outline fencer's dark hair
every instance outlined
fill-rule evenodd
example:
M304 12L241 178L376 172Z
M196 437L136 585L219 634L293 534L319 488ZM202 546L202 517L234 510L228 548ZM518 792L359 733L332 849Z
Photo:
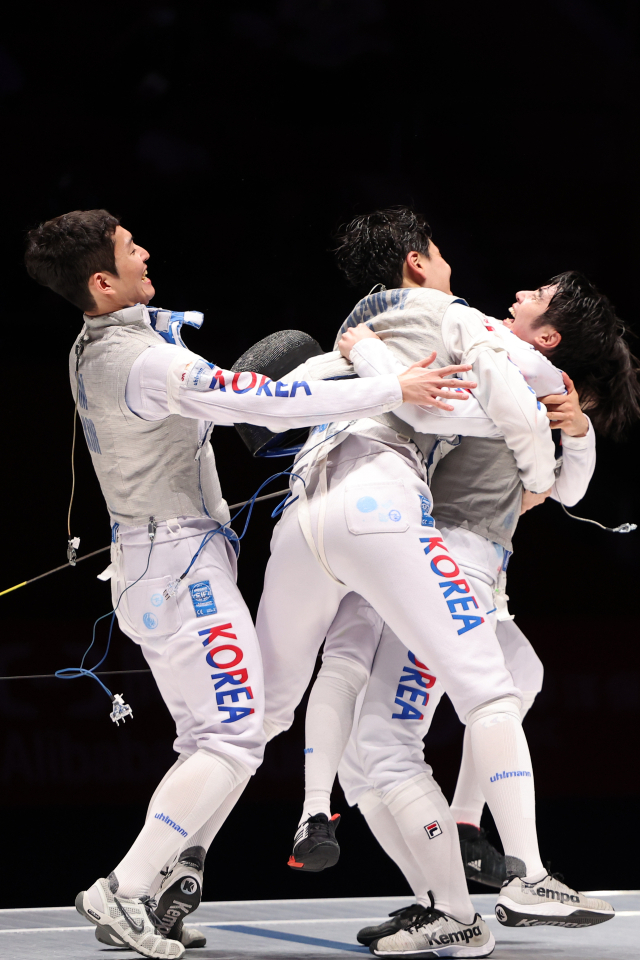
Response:
M388 288L400 287L403 279L403 265L408 253L413 249L429 257L431 229L423 216L405 205L379 210L357 217L337 231L335 238L338 244L334 251L338 267L352 286L369 289L376 284L381 283Z
M25 265L30 276L39 283L50 288L85 312L94 309L96 305L88 287L88 281L93 274L102 271L118 276L115 258L115 230L120 221L105 209L77 210L57 217L41 224L28 232L25 256Z
M632 354L624 336L625 328L609 299L578 271L568 271L553 277L548 283L558 287L546 311L535 321L534 328L550 323L561 335L560 344L546 354L555 366L565 370L573 380L580 396L581 404L588 413L596 429L602 434L618 440L622 438L630 425L640 417L640 361Z

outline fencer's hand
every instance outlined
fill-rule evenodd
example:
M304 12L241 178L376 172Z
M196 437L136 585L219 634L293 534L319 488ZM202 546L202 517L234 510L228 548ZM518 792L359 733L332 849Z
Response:
M551 487L548 490L542 493L534 493L531 491L525 489L523 492L520 514L521 515L536 506L544 502L551 492Z
M366 323L361 323L353 327L349 327L343 334L338 343L338 347L342 356L349 361L351 351L358 341L369 338L380 339L377 334L372 331Z
M463 391L467 389L473 389L478 385L475 381L447 379L447 375L470 370L472 365L451 365L430 370L426 369L437 358L434 351L431 355L411 365L398 377L402 390L403 400L424 407L433 407L444 410L451 411L455 409L451 404L445 403L439 398L457 400L467 400L469 395ZM452 389L454 384L459 391Z
M585 437L588 431L589 421L580 408L579 396L571 379L567 374L562 372L563 380L568 391L566 395L549 395L540 399L547 409L547 415L551 423L552 428L561 428L562 432L572 437Z

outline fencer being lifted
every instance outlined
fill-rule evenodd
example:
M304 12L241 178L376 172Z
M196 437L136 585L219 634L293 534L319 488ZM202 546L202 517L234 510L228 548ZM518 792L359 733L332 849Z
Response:
M253 622L236 586L234 540L227 505L221 494L210 437L213 426L247 421L277 431L339 418L378 416L407 402L424 404L449 394L440 374L418 363L402 374L342 382L270 382L266 377L224 370L185 348L175 330L184 316L147 308L155 290L147 273L148 253L107 210L75 211L42 224L30 231L25 260L30 276L60 294L84 312L84 325L70 356L71 383L112 526L112 597L121 630L140 646L176 725L178 759L153 795L144 827L128 853L106 878L100 879L77 897L76 908L97 927L97 938L112 945L126 945L149 957L180 957L195 940L179 919L200 901L203 856L213 835L262 759L264 746L262 665ZM169 909L179 888L184 912ZM148 896L161 880L156 911ZM182 851L178 869L159 877L166 864L174 865Z
M366 422L333 423L313 431L307 447L315 447L304 469L304 481L294 480L291 491L300 498L276 526L257 624L265 668L266 705L265 726L270 737L288 726L309 679L317 652L344 596L352 590L364 598L410 651L441 680L461 719L467 723L474 764L505 846L509 874L526 884L547 878L537 849L531 764L521 724L522 695L506 668L500 646L479 601L460 576L460 565L431 522L431 495L425 479L425 461L431 455L435 437L421 438L393 415ZM545 412L508 355L504 340L486 327L482 316L449 293L449 269L432 243L424 221L409 211L387 211L364 220L362 262L374 266L376 255L395 255L393 289L374 294L359 303L342 330L365 319L401 363L410 362L417 350L436 349L439 363L471 361L479 384L475 396L512 451L523 487L534 495L547 494L554 481L554 449ZM455 825L437 788L432 793L450 837L449 849L455 851L462 872ZM580 911L598 913L600 920L613 914L608 904L580 902ZM446 432L470 434L474 424L449 422ZM295 844L303 843L309 831L309 817L303 823ZM415 412L402 410L398 414L416 426ZM496 771L512 771L512 777L496 779ZM521 910L526 913L526 890L521 899Z

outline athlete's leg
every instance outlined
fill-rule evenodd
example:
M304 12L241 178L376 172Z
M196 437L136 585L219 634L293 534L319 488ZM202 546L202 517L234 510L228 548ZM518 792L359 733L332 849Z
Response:
M302 534L295 506L286 511L274 530L271 545L271 556L266 568L264 589L260 603L256 625L261 648L265 683L265 731L268 740L291 725L295 711L311 679L318 652L337 611L341 600L348 590L331 580L313 556Z
M260 653L250 615L238 591L226 540L216 535L201 554L176 598L165 600L162 595L162 580L174 579L188 565L202 537L184 536L172 541L161 524L147 574L125 594L126 602L119 610L122 629L139 642L165 700L176 721L178 735L174 746L186 759L175 766L154 795L146 824L128 854L115 869L111 884L125 897L145 895L160 868L185 845L193 845L193 838L226 799L257 768L263 753L263 697ZM144 568L141 552L126 544L119 565L120 579L131 584ZM165 614L164 618L150 614L155 608ZM199 588L193 591L188 586L198 583ZM162 629L157 639L152 631ZM174 574L160 578L159 572ZM166 614L162 608L174 604Z
M384 623L370 605L356 594L349 593L343 599L325 640L322 666L312 688L307 707L305 722L305 800L300 824L310 816L321 813L331 816L330 798L338 767L352 730L357 697L367 682Z
M512 620L496 622L496 634L504 654L506 665L522 693L521 719L524 718L542 687L543 677L543 665L528 640ZM466 726L464 737L462 759L454 796L451 806L452 813L457 822L471 824L479 828L485 799L478 780L473 761L470 732Z
M462 720L471 723L474 761L513 869L532 875L542 873L535 832L533 778L526 740L520 722L520 696L505 665L499 643L466 579L435 527L422 526L421 497L431 498L425 483L392 452L353 461L339 460L331 470L326 508L325 545L327 558L334 575L368 600L403 643L440 678ZM494 778L498 771L514 774L511 778Z

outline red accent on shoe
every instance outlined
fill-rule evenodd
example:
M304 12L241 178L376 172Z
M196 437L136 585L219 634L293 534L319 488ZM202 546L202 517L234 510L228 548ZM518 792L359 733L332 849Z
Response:
M339 814L335 814L331 816L330 821L334 821L340 818L341 815Z
M296 862L294 857L292 853L289 859L287 865L294 868L302 868L304 865L304 863L300 863Z

